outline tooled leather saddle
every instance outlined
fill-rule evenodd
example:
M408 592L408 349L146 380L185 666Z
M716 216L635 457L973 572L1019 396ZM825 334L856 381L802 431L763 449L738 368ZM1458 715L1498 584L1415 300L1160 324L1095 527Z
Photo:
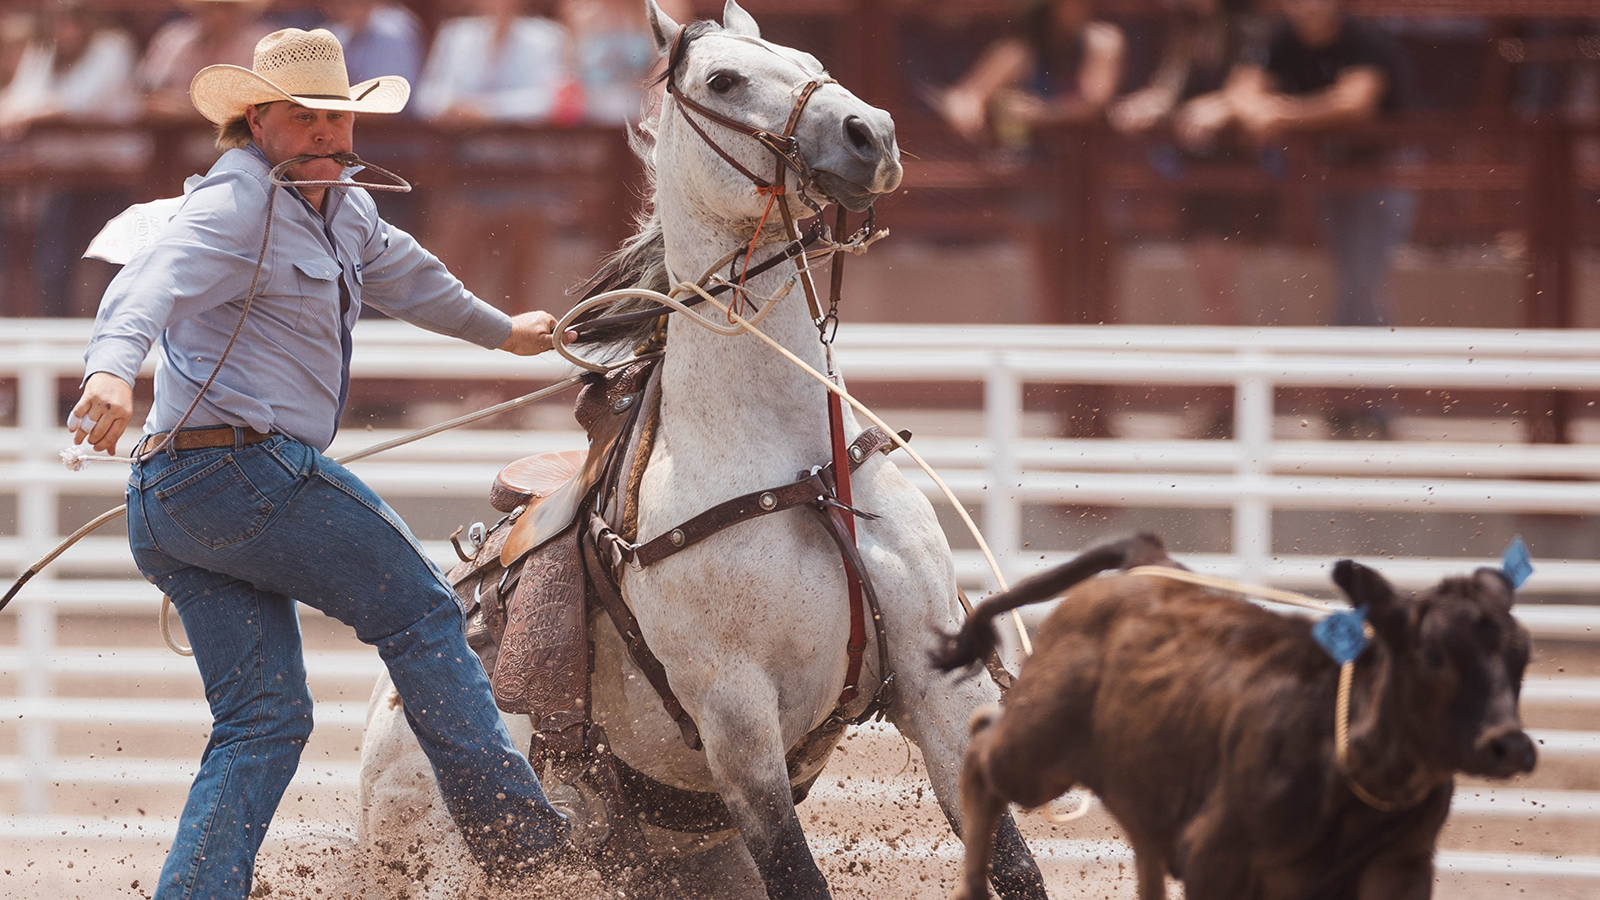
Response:
M653 442L659 411L658 354L588 382L579 394L574 415L589 435L589 449L529 457L506 465L490 490L491 503L506 516L491 528L474 525L466 548L453 536L461 561L448 575L466 614L467 638L489 674L497 705L507 713L529 716L535 731L528 755L537 772L575 791L591 821L587 844L598 860L624 866L643 858L640 821L675 831L705 833L733 827L720 796L658 783L611 754L602 727L589 717L593 643L588 633L591 612L604 611L691 749L701 749L698 728L671 691L664 668L651 651L619 589L624 565L646 566L740 522L789 509L808 508L823 525L862 585L862 616L875 624L880 660L887 660L885 635L875 593L845 524L845 515L867 515L844 507L836 498L831 464L801 474L794 483L728 500L650 540L637 543L637 492ZM811 769L829 754L848 723L864 721L885 707L892 674L884 673L862 712L846 717L843 704L787 755L791 773ZM876 427L864 431L847 449L850 470L895 444ZM794 786L796 803L809 791L809 781ZM850 646L851 657L859 661L861 646Z

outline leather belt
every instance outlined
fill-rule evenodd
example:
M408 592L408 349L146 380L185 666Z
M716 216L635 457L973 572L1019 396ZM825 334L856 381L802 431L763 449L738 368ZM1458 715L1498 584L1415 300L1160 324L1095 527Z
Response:
M224 448L236 446L235 430L233 426L221 425L198 428L182 429L175 434L169 448L180 451ZM272 432L262 433L245 427L237 443L247 446L263 442L276 434ZM150 434L144 441L144 445L155 446L159 444L167 432Z

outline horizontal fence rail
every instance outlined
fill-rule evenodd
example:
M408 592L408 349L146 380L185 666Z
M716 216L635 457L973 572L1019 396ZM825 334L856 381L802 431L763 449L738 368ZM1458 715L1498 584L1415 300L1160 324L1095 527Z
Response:
M981 509L980 522L1009 580L1062 561L1071 551L1039 552L1023 546L1025 509L1039 505L1228 511L1227 551L1181 554L1197 570L1290 589L1330 592L1330 557L1274 551L1274 513L1301 510L1587 515L1600 508L1600 453L1594 445L1534 445L1466 440L1358 442L1278 439L1273 431L1279 389L1330 388L1527 391L1600 391L1600 331L1519 332L1442 329L1314 329L866 326L844 328L836 348L853 387L877 384L936 393L954 381L975 384L964 430L917 434L914 443L964 503ZM210 716L200 700L81 696L63 686L97 678L152 684L192 679L192 663L160 650L153 626L160 595L135 572L119 526L87 539L27 587L11 608L16 642L0 647L0 717L17 731L14 752L0 754L0 784L14 791L17 805L0 836L116 833L117 819L90 824L52 813L51 786L129 784L180 787L195 771L192 760L92 758L59 750L63 734L107 724L204 729ZM120 502L126 468L106 462L68 473L56 457L67 441L59 416L76 392L87 321L0 319L0 521L13 509L14 529L0 532L0 575L18 574L88 515ZM1038 385L1223 386L1234 391L1234 437L1230 440L1070 439L1029 431L1025 392ZM559 360L490 353L398 324L363 321L357 333L352 397L369 387L404 396L427 381L519 395L570 374ZM423 504L481 500L500 465L520 456L584 446L576 430L530 431L489 423L497 428L447 433L357 464L357 472L385 496ZM1525 592L1560 602L1522 604L1515 613L1539 640L1594 642L1600 635L1599 550L1588 558L1539 558ZM1459 816L1600 820L1600 791L1462 788L1453 809ZM1442 853L1445 870L1600 879L1594 860L1519 854ZM1531 676L1523 690L1524 707L1591 717L1600 709L1600 678L1581 673ZM1419 587L1499 560L1435 555L1366 559L1399 586ZM1545 761L1593 766L1600 761L1600 730L1565 726L1531 730ZM132 614L145 618L139 646L79 646L65 636L75 620ZM365 652L316 650L306 653L310 677L368 686L380 670L376 658ZM319 727L359 730L365 713L365 694L316 704ZM971 588L993 588L993 578L975 550L956 551L958 577ZM332 759L311 766L318 784L330 789L355 785L355 763ZM342 432L330 453L338 456L401 434L387 428ZM913 482L941 505L931 480L898 454L894 458ZM432 539L424 548L444 566L455 558L447 542Z

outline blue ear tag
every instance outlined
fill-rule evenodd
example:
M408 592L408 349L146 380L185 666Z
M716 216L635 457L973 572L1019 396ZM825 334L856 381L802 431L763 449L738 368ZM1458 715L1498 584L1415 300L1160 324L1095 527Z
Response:
M1352 610L1328 615L1313 626L1311 635L1336 663L1342 665L1356 659L1363 651L1367 643L1364 627L1367 607L1363 605Z
M1531 555L1521 535L1516 534L1502 555L1502 572L1514 590L1519 589L1535 570L1531 563Z

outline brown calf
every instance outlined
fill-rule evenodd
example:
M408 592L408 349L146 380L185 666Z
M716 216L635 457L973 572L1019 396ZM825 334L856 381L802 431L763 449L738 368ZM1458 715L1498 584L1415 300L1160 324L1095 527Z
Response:
M1333 578L1354 606L1366 606L1376 637L1354 665L1347 766L1341 766L1335 750L1335 705L1340 667L1312 640L1310 620L1268 612L1239 598L1156 575L1091 576L1101 571L1151 563L1173 566L1159 538L1144 534L1094 550L980 603L965 627L934 653L935 664L947 670L974 666L994 644L993 617L1073 588L1040 628L1034 649L1001 710L990 708L975 715L960 784L967 859L959 900L983 899L993 831L1009 802L1038 807L1079 784L1093 791L1121 824L1134 848L1141 900L1163 899L1166 873L1182 880L1188 900L1278 900L1282 898L1425 898L1431 895L1435 841L1448 813L1455 771L1501 778L1532 770L1537 755L1518 715L1518 693L1529 650L1529 635L1512 617L1513 589L1496 569L1448 579L1411 597L1400 597L1377 572L1346 559L1335 564Z

